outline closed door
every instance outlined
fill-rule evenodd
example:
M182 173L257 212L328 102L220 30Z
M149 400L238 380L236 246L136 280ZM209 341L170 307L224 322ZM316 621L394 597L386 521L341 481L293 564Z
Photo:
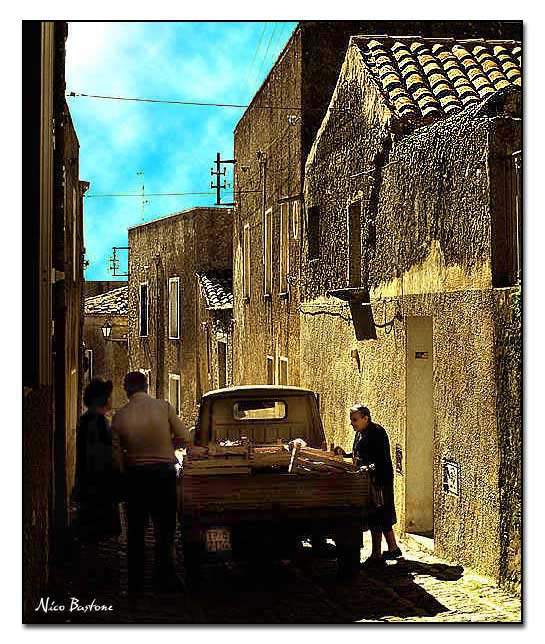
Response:
M413 317L407 319L407 380L406 384L407 398L406 473L406 531L433 536L433 472L434 426L433 387L433 317Z

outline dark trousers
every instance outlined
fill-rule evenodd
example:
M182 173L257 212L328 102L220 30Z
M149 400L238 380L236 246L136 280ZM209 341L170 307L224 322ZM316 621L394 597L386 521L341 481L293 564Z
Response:
M175 574L174 542L176 525L176 478L174 464L166 463L134 466L129 467L127 474L128 568L129 586L140 586L144 576L144 548L145 529L151 516L155 533L155 571L159 581L165 582Z

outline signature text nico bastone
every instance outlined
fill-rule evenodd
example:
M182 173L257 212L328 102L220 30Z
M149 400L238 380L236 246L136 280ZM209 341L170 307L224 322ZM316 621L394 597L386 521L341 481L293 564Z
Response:
M81 604L79 599L75 597L70 597L70 603L68 604L57 603L49 597L42 597L34 611L42 611L45 613L84 612L82 613L95 612L109 612L114 610L112 605L99 604L94 598L90 603L85 604Z

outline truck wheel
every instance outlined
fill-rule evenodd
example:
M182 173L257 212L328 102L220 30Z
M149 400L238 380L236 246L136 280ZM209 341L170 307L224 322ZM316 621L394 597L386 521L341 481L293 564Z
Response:
M191 588L197 588L200 584L202 576L199 547L198 545L190 544L184 546L184 568L186 585Z
M346 546L340 548L338 554L338 570L339 576L346 578L349 577L353 577L359 571L360 565L360 549L358 545Z

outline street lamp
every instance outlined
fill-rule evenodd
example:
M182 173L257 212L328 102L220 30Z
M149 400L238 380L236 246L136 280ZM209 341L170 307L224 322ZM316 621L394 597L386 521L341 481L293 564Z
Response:
M101 327L101 331L105 341L108 341L110 338L112 330L112 326L110 322L108 321Z

